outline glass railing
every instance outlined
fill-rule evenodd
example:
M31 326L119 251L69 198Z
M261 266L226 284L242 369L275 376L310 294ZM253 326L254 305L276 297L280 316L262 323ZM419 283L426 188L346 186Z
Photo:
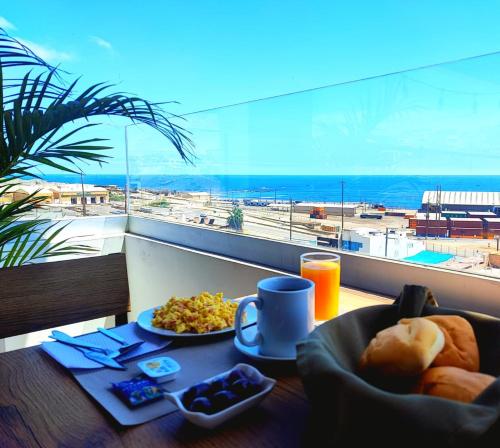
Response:
M192 133L197 158L194 166L185 165L175 153L140 127L129 127L131 214L278 240L290 240L314 246L338 248L342 250L500 277L500 257L498 253L500 224L500 55L489 55L347 83L186 114L184 126Z
M50 191L51 201L32 217L58 218L131 213L135 215L241 234L310 245L500 277L500 103L500 54L493 54L356 81L185 114L178 122L191 133L195 157L193 165L185 164L167 141L146 126L117 123L101 130L116 148L110 163L98 169L90 165L82 175L46 174L42 187Z

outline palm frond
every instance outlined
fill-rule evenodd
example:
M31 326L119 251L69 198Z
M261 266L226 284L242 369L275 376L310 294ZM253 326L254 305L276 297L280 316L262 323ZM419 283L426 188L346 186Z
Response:
M24 223L13 226L16 230L17 236L10 239L9 244L2 244L0 241L0 267L8 267L19 266L43 259L60 256L64 256L89 253L93 253L97 250L86 245L76 244L69 244L73 238L67 238L57 241L60 234L70 223L61 226L57 223L49 225L42 230L42 227L48 223L48 219L39 221L28 221ZM25 225L27 228L19 228L20 225Z
M29 176L38 177L36 170L42 165L73 173L82 173L80 163L106 163L109 158L104 151L111 149L106 143L109 139L98 137L78 137L79 133L100 124L93 121L97 117L122 117L139 124L144 124L157 131L167 139L185 162L194 163L193 147L188 131L177 123L181 118L164 110L166 103L150 102L138 96L115 91L115 85L108 83L96 83L78 93L79 78L75 79L67 85L63 81L60 69L49 65L21 42L0 29L0 199L14 191L17 179ZM58 241L64 228L51 225L49 220L23 220L26 214L43 205L45 198L36 191L21 199L0 205L0 266L16 266L49 257L89 252L93 250L87 246L70 244L70 238ZM4 70L26 66L29 70L21 77L4 77Z
M33 66L40 66L46 68L53 69L53 67L37 55L25 45L18 40L11 36L2 28L0 28L0 65L4 67Z

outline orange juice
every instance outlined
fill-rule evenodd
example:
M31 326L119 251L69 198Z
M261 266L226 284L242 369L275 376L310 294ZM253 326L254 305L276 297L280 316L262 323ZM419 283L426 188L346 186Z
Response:
M337 316L339 309L340 270L340 263L333 261L326 261L319 260L315 261L306 261L301 264L301 276L314 282L315 286L315 320L327 320Z

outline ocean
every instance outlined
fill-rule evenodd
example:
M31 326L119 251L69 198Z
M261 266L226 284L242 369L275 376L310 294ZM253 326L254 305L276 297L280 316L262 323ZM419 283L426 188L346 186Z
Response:
M344 183L344 202L363 202L384 204L386 207L416 209L420 207L423 191L434 190L439 185L443 191L500 191L500 176L468 176L464 175L428 176L397 175L393 176L358 176L272 175L174 175L170 176L144 175L130 177L131 188L142 188L162 190L189 191L203 191L210 192L215 196L238 199L249 198L327 202L336 202L341 200L341 183ZM84 182L99 185L116 185L123 188L126 183L126 175L89 174L84 176ZM80 176L68 174L44 175L46 181L80 183Z

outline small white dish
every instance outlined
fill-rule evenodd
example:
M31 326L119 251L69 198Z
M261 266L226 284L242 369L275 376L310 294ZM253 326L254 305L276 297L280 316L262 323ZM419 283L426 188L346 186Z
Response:
M228 327L224 329L207 333L177 333L174 331L156 327L152 325L153 311L160 307L155 307L141 312L137 318L137 324L143 329L150 332L164 336L180 338L193 337L200 337L213 336L235 331L234 327ZM247 327L256 323L257 319L257 309L253 306L248 306L246 310L247 314L247 319L245 323L242 327Z
M235 336L234 341L235 347L242 353L247 356L255 360L262 361L271 361L273 362L277 361L281 362L285 361L288 362L292 361L296 361L296 357L280 357L264 355L260 354L258 346L249 347L244 345ZM247 327L243 332L247 339L253 339L257 331L257 326Z
M231 369L225 372L199 382L210 382L220 378L226 377L230 372L236 369L240 369L252 380L256 382L262 387L261 391L223 410L213 414L207 414L200 412L192 412L186 409L182 401L182 395L190 388L188 387L178 391L166 394L166 398L178 406L179 410L187 420L199 426L206 428L211 429L236 416L256 405L262 401L275 385L276 380L263 375L253 366L241 363Z
M151 358L138 362L137 366L149 377L155 379L158 383L162 383L173 380L181 369L180 365L172 358L164 356L162 357Z

